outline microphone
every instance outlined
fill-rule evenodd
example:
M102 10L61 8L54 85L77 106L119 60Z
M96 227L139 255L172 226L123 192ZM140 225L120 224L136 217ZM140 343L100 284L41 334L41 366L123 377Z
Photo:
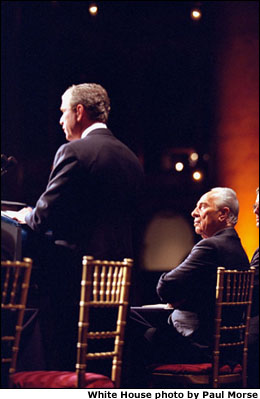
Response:
M3 154L1 154L1 176L7 173L8 169L9 169L17 165L17 160L12 156L8 157L8 158Z

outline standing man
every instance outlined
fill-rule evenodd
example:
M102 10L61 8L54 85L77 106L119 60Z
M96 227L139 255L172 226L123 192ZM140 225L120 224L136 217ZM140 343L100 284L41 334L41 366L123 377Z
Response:
M47 341L51 344L47 351L51 355L50 368L71 369L75 368L76 338L82 255L91 255L98 259L119 260L125 257L133 257L132 238L132 223L137 201L143 182L143 170L135 154L114 136L106 125L110 110L110 101L106 90L98 84L86 83L70 86L62 96L60 122L68 143L61 146L56 153L53 166L45 192L39 198L34 209L24 208L16 214L19 222L25 222L34 231L41 234L51 230L55 244L51 257L48 257L46 289L49 289L50 302L49 311L52 315L54 333L52 337L48 336ZM46 321L48 332L52 329ZM71 333L72 326L74 335L72 339Z
M165 326L143 318L137 311L132 310L127 332L127 348L125 354L124 386L128 388L145 388L146 373L145 369L147 365L157 363L185 363L208 362L213 338L214 316L217 268L221 266L231 269L239 269L244 270L249 268L249 261L234 227L238 221L239 205L235 192L229 188L218 187L211 190L202 196L191 214L194 219L195 232L203 238L193 248L185 260L175 268L160 277L157 287L157 293L163 303L171 304L173 309Z
M110 109L110 101L106 91L103 87L97 84L85 83L69 87L62 96L60 124L69 143L61 146L56 154L53 167L46 190L41 196L33 210L25 208L18 212L17 216L20 221L25 221L32 230L43 233L50 229L53 233L56 244L97 258L114 259L121 259L125 257L133 257L131 223L137 197L143 181L143 173L142 168L137 158L130 149L117 139L113 135L106 125Z

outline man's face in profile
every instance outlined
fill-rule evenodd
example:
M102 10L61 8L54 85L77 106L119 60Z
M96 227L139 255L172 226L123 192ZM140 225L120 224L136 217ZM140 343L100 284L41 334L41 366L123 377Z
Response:
M70 103L71 95L69 91L66 91L62 97L62 101L60 109L62 113L62 115L59 122L60 123L65 134L67 142L68 141L72 141L81 137L81 133L78 126L77 119L77 114L75 109L72 109Z
M215 194L208 192L202 196L198 202L196 207L191 214L194 219L195 232L200 235L204 238L210 237L216 233L222 227L221 223L219 219L221 212L217 207L215 201Z

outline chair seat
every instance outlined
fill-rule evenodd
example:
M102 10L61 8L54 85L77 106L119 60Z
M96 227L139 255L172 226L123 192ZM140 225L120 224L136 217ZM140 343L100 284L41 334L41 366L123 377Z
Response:
M76 387L77 377L76 372L58 371L26 371L15 373L11 378L12 384L12 388L52 388L75 389ZM90 373L85 373L85 385L83 388L91 389L92 388L114 388L114 384L109 377L100 374Z
M212 363L201 363L199 364L168 364L154 365L149 368L152 373L160 373L165 374L163 373L178 374L209 374L212 370ZM227 364L221 367L218 374L236 374L242 372L242 368L240 364L237 364L233 367Z

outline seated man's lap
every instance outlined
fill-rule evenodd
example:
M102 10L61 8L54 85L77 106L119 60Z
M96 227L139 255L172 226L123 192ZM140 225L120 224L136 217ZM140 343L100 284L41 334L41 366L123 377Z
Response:
M167 318L164 309L161 310L163 320L154 320L154 316L150 317L152 313L146 312L141 312L141 314L135 309L131 309L127 326L126 341L130 342L131 352L135 349L138 350L138 358L141 352L145 352L143 355L147 354L147 359L143 362L147 364L159 362L162 363L192 363L208 361L208 347L204 347L193 340L193 336L197 333L189 337L182 336L172 325L167 323Z

